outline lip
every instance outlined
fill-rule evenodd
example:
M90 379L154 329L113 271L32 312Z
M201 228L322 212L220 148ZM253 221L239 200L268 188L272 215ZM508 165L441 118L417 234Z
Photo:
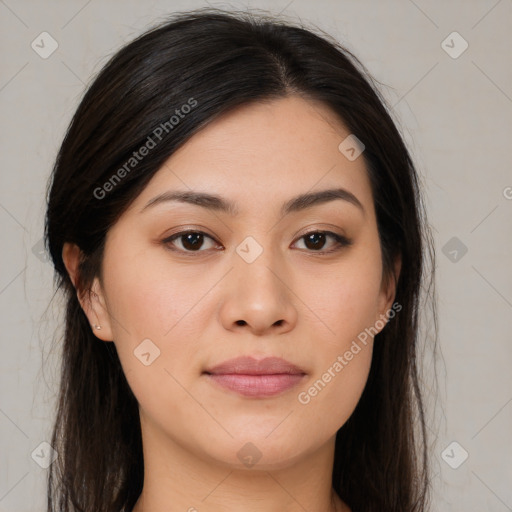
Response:
M273 357L267 357L263 359L257 359L252 357L244 356L225 361L220 364L208 369L203 372L211 381L225 389L233 391L241 395L260 398L274 396L282 393L297 385L302 381L306 374L303 369L281 358Z

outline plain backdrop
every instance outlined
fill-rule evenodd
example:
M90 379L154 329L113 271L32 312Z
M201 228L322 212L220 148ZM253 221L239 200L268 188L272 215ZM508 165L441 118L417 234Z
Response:
M434 511L512 511L512 444L512 173L511 166L512 84L512 0L434 1L281 0L209 4L215 7L265 9L325 30L357 55L376 78L411 151L421 177L435 240L440 343L438 417L427 419L436 444L431 447L434 470ZM41 249L47 180L61 140L87 84L114 51L170 13L208 5L199 1L122 1L104 0L56 1L0 0L0 117L1 121L0 206L1 250L0 283L1 342L0 375L0 512L30 512L45 509L47 469L37 463L37 454L45 450L53 418L58 379L58 355L51 342L62 331L62 302L57 298L49 305L54 293L52 268Z

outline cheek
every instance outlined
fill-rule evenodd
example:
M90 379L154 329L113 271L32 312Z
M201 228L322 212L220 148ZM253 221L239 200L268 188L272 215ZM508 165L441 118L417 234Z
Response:
M373 325L378 315L378 308L382 270L379 252L375 250L371 251L363 251L359 250L352 253L338 264L327 268L316 268L314 273L315 277L313 287L311 281L311 277L301 278L302 282L298 294L306 305L315 313L319 327L325 340L339 348L344 346L366 329Z
M337 266L323 272L315 271L315 286L303 286L302 296L321 321L316 335L315 352L317 360L314 373L297 397L297 402L309 412L304 417L309 427L322 430L323 435L331 435L343 425L354 411L366 384L371 366L373 346L373 335L370 329L375 323L378 313L377 309L382 270L379 247L372 244L372 250L366 247L364 251L355 251ZM323 422L317 422L315 418L321 418Z
M367 328L372 327L375 309L372 305L373 286L363 290L356 282L353 288L346 279L343 286L340 282L337 290L331 289L332 302L325 304L325 309L320 315L329 329L320 337L316 335L314 353L316 362L314 372L303 388L299 390L296 398L299 409L304 408L304 419L306 428L315 430L320 437L329 437L342 427L352 414L366 385L371 365L373 348L373 333ZM323 418L319 423L318 418Z
M114 318L114 332L120 340L125 338L128 331L131 339L141 341L146 338L167 341L176 330L184 329L186 317L192 312L208 289L204 273L197 265L178 267L169 263L165 256L165 249L149 249L137 251L137 247L126 243L126 257L111 261L106 260L105 283L107 294L112 299L109 308ZM123 247L116 247L117 254L123 254Z
M320 438L327 438L334 435L348 420L356 408L367 381L371 363L372 349L372 341L364 345L359 342L359 348L355 349L357 353L353 355L350 361L343 357L344 352L340 353L341 360L337 360L337 355L331 358L298 397L298 408L303 410L303 416L306 430L314 429Z
M104 285L109 299L109 308L115 345L126 377L139 402L150 407L152 403L158 410L158 400L155 390L172 390L180 387L171 375L181 380L184 372L194 374L199 371L197 354L200 330L199 322L207 316L201 299L212 285L205 282L204 273L194 276L192 266L185 271L177 271L155 250L138 251L135 244L126 243L123 247L117 245L115 253L128 255L123 258L105 259Z

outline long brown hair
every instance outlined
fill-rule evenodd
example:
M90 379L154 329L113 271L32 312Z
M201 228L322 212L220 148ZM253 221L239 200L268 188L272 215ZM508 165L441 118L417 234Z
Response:
M272 100L294 94L324 102L365 146L363 156L371 183L382 253L384 276L392 279L394 258L401 255L402 265L395 296L402 309L376 337L368 381L355 411L337 433L332 486L354 512L426 512L429 499L430 479L424 399L420 383L419 336L419 314L424 300L433 296L434 276L433 245L423 206L418 176L409 153L373 79L358 58L327 35L268 16L207 9L177 14L120 49L107 63L89 87L75 113L59 151L48 188L45 240L55 269L56 288L62 292L67 305L63 340L60 391L51 444L59 455L48 473L48 511L129 512L142 491L144 472L138 403L125 378L114 343L97 342L62 260L63 243L76 243L81 250L77 290L86 294L95 276L101 276L105 235L168 158L197 131L222 114L242 104ZM155 130L167 122L167 129L160 142L112 187L103 187ZM171 130L169 120L176 110L193 98L196 104Z

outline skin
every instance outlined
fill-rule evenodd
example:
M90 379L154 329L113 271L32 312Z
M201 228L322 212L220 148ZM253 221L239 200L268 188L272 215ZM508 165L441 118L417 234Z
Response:
M195 511L288 512L350 510L331 488L335 434L351 415L367 382L373 347L372 337L340 372L306 404L299 403L298 394L309 389L366 328L373 326L391 307L395 294L395 282L385 285L373 199L363 157L350 161L337 148L350 133L333 113L321 103L293 96L269 102L245 105L216 120L195 135L170 158L107 234L102 281L95 278L91 302L80 295L82 306L99 340L115 343L127 379L139 403L144 452L145 477L143 490L134 512ZM306 375L298 386L272 398L248 398L212 385L202 372L208 367L239 355L279 356L305 369ZM168 190L212 192L237 203L240 212L236 216L180 202L164 202L140 212L149 200ZM281 217L280 206L295 195L339 187L349 190L363 204L364 212L349 202L338 199ZM333 238L307 245L306 233L323 229L351 238L352 245L341 248ZM190 228L208 233L195 252L182 236L166 245L161 240ZM250 235L264 251L251 264L241 258L235 249ZM161 353L148 367L133 352L148 337ZM252 468L242 463L236 454L250 441L262 456ZM78 248L66 243L62 254L71 277L75 283ZM317 251L340 248L322 256Z

